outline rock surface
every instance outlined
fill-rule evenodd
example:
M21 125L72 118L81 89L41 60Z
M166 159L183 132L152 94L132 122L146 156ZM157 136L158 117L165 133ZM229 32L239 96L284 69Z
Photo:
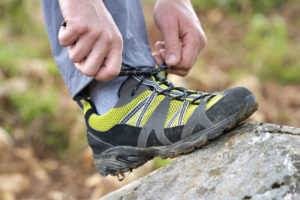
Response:
M166 166L157 170L146 176L124 187L101 198L101 200L111 200L118 199L127 200L135 199L164 200L203 199L207 200L220 199L226 199L230 200L239 199L259 199L263 200L272 199L284 199L289 200L296 199L300 199L300 129L297 128L268 124L246 123L199 150L187 155L183 156Z

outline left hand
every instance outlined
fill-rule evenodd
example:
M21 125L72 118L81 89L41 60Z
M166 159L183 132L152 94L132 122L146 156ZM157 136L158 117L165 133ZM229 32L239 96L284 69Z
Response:
M168 72L182 76L186 76L196 61L198 55L205 46L206 46L207 40L204 32L189 0L157 0L154 10L154 17L156 24L160 30L162 34L164 41L160 41L156 42L155 46L158 51L152 54L158 66L164 61L165 61L167 65L174 66L176 67L168 71Z

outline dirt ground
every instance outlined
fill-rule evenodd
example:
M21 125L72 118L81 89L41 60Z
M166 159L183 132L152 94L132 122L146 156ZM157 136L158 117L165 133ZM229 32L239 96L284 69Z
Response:
M145 175L153 170L157 165L157 160L149 162L137 170L126 175L126 179L120 183L116 177L102 177L96 173L93 163L91 150L84 144L80 150L75 150L70 157L75 159L66 159L41 152L25 143L20 144L3 129L0 125L0 199L7 200L23 199L28 200L72 200L83 199L92 200L97 199L105 194L123 186L136 179ZM258 77L254 72L245 70L242 76L231 78L235 71L240 71L243 66L238 66L246 55L245 50L241 45L247 30L219 9L214 9L198 14L208 38L208 45L200 56L198 61L188 77L182 78L170 75L168 79L178 85L197 90L208 91L215 91L237 86L244 86L253 91L259 101L259 109L249 120L260 122L267 122L291 126L300 127L300 83L289 83ZM144 11L146 16L150 42L153 46L156 41L161 40L161 35L156 27L152 17L152 2L145 1ZM65 87L61 84L62 90L65 97L61 107L65 107L66 111L74 111L76 115L82 116L75 104L70 100ZM82 143L86 144L84 132L84 124L82 120L77 120L73 132L79 132L75 137L79 137ZM291 9L287 8L279 11L283 17L288 19L293 18L295 14L300 12L300 8L296 6ZM289 25L290 35L295 42L300 42L299 28ZM26 138L21 130L14 130L18 134ZM32 132L36 131L32 127Z

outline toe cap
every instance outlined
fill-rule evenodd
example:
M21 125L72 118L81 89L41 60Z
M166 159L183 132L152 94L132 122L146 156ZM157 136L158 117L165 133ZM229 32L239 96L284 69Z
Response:
M248 110L252 109L255 107L257 107L257 103L254 96L252 92L246 88L242 87L238 87L236 88L228 89L223 92L224 97L220 100L213 106L209 109L208 109L206 113L208 117L213 123L217 123L235 114L241 115L246 114Z

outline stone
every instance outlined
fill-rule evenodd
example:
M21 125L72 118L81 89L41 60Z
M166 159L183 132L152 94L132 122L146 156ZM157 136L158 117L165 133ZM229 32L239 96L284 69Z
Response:
M10 192L14 193L19 192L29 187L29 177L20 173L15 173L11 174L0 174L0 193L5 192Z
M8 133L0 126L0 150L7 150L13 146L14 142L12 136Z
M245 199L257 200L280 199L290 200L295 199L300 199L300 129L296 128L271 124L261 124L249 122L242 125L212 142L206 146L190 154L182 156L171 163L129 184L118 190L108 194L100 199L103 200L130 200L134 199L157 200L178 200L186 199L193 200L208 200L220 199L224 200Z

